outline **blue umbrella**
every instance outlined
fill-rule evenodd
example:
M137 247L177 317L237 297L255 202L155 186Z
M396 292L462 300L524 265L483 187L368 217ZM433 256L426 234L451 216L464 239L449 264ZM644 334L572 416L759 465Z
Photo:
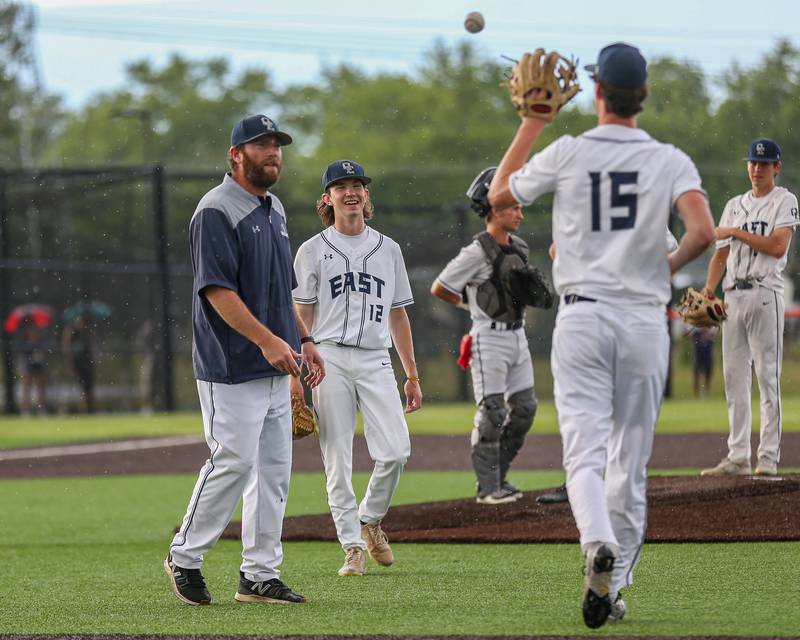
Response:
M62 318L65 323L71 322L78 317L82 317L86 319L99 320L108 318L111 314L111 307L103 302L97 301L84 301L72 305L64 310L62 314Z

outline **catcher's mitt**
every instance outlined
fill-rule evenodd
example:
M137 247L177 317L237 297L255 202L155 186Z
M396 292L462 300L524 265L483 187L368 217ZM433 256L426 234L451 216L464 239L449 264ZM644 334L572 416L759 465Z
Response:
M540 270L526 263L523 267L512 269L506 273L503 279L503 283L511 294L513 299L526 306L548 309L552 307L554 302L554 297L547 279Z
M683 321L693 326L700 327L719 327L722 321L727 320L727 304L712 294L707 294L703 291L698 291L691 287L686 291L681 300L679 314Z
M292 416L292 438L296 440L318 432L317 424L313 414L309 407L304 404L301 397L295 396L291 398Z
M512 74L507 84L509 88L512 103L521 117L533 117L552 122L562 107L580 91L576 69L577 60L567 59L556 52L546 53L541 47L530 53L525 53L512 69Z

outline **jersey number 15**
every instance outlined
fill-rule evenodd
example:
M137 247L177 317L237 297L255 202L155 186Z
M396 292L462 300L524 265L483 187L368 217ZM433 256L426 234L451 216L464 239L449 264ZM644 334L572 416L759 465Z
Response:
M620 193L620 189L623 185L636 184L638 179L638 172L609 172L608 177L611 181L610 208L628 208L628 216L611 216L611 231L630 229L634 227L637 214L637 194L633 192ZM591 231L601 231L601 184L602 174L598 172L590 172L591 184Z

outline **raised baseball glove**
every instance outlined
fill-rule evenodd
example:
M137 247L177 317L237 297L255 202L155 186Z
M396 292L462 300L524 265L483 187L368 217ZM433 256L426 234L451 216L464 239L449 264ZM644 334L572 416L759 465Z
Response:
M577 60L568 60L555 51L548 53L539 47L532 53L525 53L513 67L511 76L507 84L513 105L521 117L533 117L552 122L562 107L580 91L576 69Z
M700 327L719 327L722 322L727 319L727 304L712 294L707 294L703 291L698 291L690 286L681 298L679 314L683 321L693 326Z
M318 433L318 428L313 413L307 405L305 405L301 397L295 396L291 398L292 416L292 436L294 440L300 439L312 434Z

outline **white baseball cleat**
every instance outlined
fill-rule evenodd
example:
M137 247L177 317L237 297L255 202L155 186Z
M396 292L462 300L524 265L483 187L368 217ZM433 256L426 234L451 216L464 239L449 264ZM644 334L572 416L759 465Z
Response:
M583 606L583 616L586 626L593 629L599 628L606 622L610 615L612 607L610 596L610 582L617 553L615 544L603 542L594 542L587 545L585 573L585 580Z
M758 463L755 470L755 475L762 476L777 476L777 463L764 459L760 459Z
M751 467L749 462L736 462L729 460L727 457L714 467L702 470L700 476L742 476L751 475Z
M338 572L338 576L362 576L367 572L366 561L366 556L363 549L357 546L350 546L345 551L345 562Z

